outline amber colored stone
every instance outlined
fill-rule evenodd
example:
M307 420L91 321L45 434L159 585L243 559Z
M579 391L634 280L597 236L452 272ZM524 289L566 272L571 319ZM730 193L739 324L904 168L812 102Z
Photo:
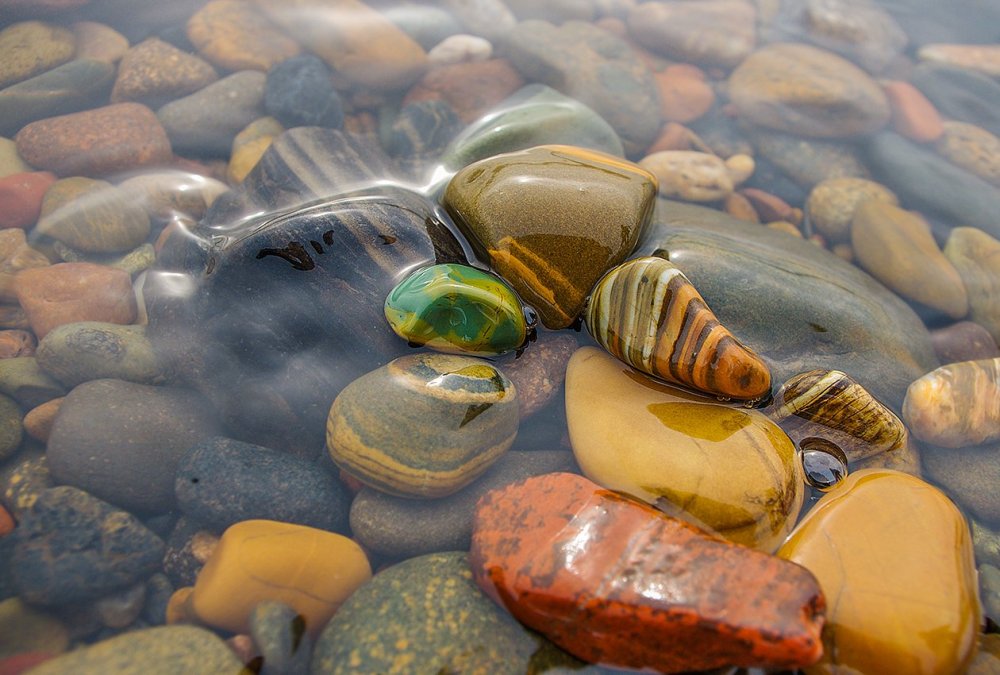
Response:
M959 510L943 492L918 478L894 471L864 470L855 472L818 501L777 554L803 566L815 574L828 599L827 625L823 633L824 659L806 672L813 674L856 673L918 673L931 675L961 673L974 653L980 617L972 542L968 526Z
M31 437L43 443L47 442L54 422L65 397L58 397L42 404L32 409L25 414L23 421L25 432Z
M918 439L941 446L954 448L975 445L1000 438L1000 370L1000 357L949 364L936 369L916 380L908 387L902 410L904 420L911 431Z
M371 569L365 553L353 540L338 534L305 526L266 520L250 520L235 524L225 531L218 545L199 574L190 601L192 610L199 619L209 625L238 633L248 632L250 613L259 602L273 600L286 603L305 618L307 630L316 636L343 601L359 586L371 578Z
M11 329L7 330L0 330L0 359L34 355L37 344L37 342L33 334L24 330Z
M39 216L45 191L56 181L55 175L48 172L28 172L15 174L0 178L0 228L27 228L36 222Z
M656 177L641 167L606 153L570 146L548 145L491 157L469 165L455 175L445 191L444 204L476 248L527 303L536 309L544 326L555 329L568 327L582 310L586 296L600 277L631 252L643 227L651 216L657 189Z
M659 134L650 146L646 149L645 154L652 154L657 152L675 150L690 150L692 146L692 132L686 127L674 122L669 122L664 124Z
M888 81L881 84L888 99L891 112L890 124L897 133L916 142L926 143L939 139L944 132L942 120L937 110L921 91L906 81Z
M9 512L0 503L0 537L10 534L15 528L15 523L13 518Z
M196 618L191 607L191 598L195 589L190 586L178 588L171 596L168 601L165 612L165 624L171 625L196 622Z
M819 586L807 571L768 555L717 539L690 525L573 474L557 473L528 479L486 494L477 505L470 559L474 577L482 589L521 621L587 662L676 673L728 666L791 668L806 666L819 659L825 601Z
M62 263L43 268L30 269L19 272L15 281L15 291L35 334L40 339L56 326L79 321L101 321L120 324L131 324L136 318L137 310L130 275L122 270L95 264L94 263Z
M212 0L195 12L188 21L186 28L188 38L199 51L200 55L218 67L236 71L248 69L266 71L281 62L301 53L301 47L275 26L249 3L242 0Z
M760 217L750 200L744 195L738 192L733 192L725 198L723 210L730 215L741 220L754 223L760 223Z
M429 99L443 99L451 106L462 121L467 124L473 122L523 86L525 81L506 59L491 59L486 61L446 65L433 68L410 90L401 105Z

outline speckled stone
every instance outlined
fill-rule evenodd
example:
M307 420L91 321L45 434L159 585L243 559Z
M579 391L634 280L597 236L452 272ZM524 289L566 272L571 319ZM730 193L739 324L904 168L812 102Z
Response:
M342 126L344 120L343 103L332 82L333 73L321 59L312 55L301 55L275 65L268 71L264 94L264 108L268 115L275 118L285 127L314 126L337 128Z
M801 20L802 26L799 30L803 30L810 41L821 47L838 53L858 63L868 71L878 73L890 65L902 52L908 41L907 35L893 17L881 6L872 0L807 0Z
M63 27L36 21L26 21L10 24L0 31L0 52L5 55L0 70L0 87L16 83L55 67L69 60L73 55L75 47L75 39L71 31Z
M756 45L756 12L753 4L744 0L704 0L696 3L674 2L646 2L632 8L627 17L630 34L638 43L651 50L682 62L708 66L735 67L751 53Z
M223 641L210 631L194 626L162 626L130 631L48 661L34 669L36 675L58 675L67 671L83 675L99 675L110 673L125 675L170 675L177 672L238 673L243 665Z
M39 343L36 354L36 360L42 369L70 388L87 381L105 378L117 379L144 384L157 384L164 380L163 370L146 335L145 326L127 326L98 322L80 322L61 325L49 332Z
M61 486L43 491L32 505L20 514L11 567L16 589L23 599L35 604L56 605L91 600L142 580L158 568L164 549L164 543L133 516L77 488Z
M1000 138L985 129L971 124L955 121L945 121L943 125L944 133L935 145L936 151L951 162L995 186L1000 188Z
M134 248L144 242L150 234L149 218L145 211L131 199L129 194L104 181L81 177L72 177L58 180L46 192L41 207L40 218L35 231L58 240L73 248L86 252L101 253L121 252Z
M218 544L219 537L216 531L206 529L199 523L182 515L178 518L174 527L167 538L162 568L164 573L174 588L189 587L194 585L198 574ZM173 594L173 587L169 593Z
M13 134L28 123L45 118L98 106L105 101L109 89L114 80L115 70L113 64L93 59L78 58L28 79L0 90L0 132Z
M970 311L969 318L986 328L995 340L1000 340L1000 275L1000 241L979 229L968 227L957 227L952 229L944 248L944 255L958 271L968 293Z
M17 274L23 270L49 266L49 260L44 254L28 245L24 231L19 229L5 229L0 231L0 300L7 302L17 302Z
M155 108L173 99L182 97L193 93L217 80L218 75L213 67L198 56L184 52L170 44L152 36L128 50L119 63L117 78L111 93L111 102L136 101Z
M291 38L275 26L250 3L239 0L213 0L208 2L192 15L186 25L187 37L203 57L220 68L235 71L251 69L265 72L273 66L300 53L302 48Z
M753 171L753 159L745 155L738 155L724 160L712 154L694 151L673 150L655 152L645 156L639 161L639 165L656 177L659 185L659 194L664 197L697 202L710 202L722 200L732 193L735 187ZM738 167L742 163L746 164L750 171L731 171L728 164Z
M852 177L828 178L816 184L810 192L805 205L805 214L812 226L832 243L849 241L851 221L857 208L865 201L872 199L898 205L898 199L892 191L880 184L867 179Z
M48 470L44 453L28 450L4 465L0 471L0 488L4 504L10 515L20 517L36 501L41 493L54 485ZM5 588L11 589L8 576Z
M412 559L382 571L344 603L316 642L311 672L330 674L364 672L401 673L413 671L512 674L528 672L531 658L539 646L539 641L480 591L473 581L465 552L431 553Z
M511 358L498 362L497 366L514 384L518 391L520 415L523 420L544 409L552 402L557 399L562 390L565 379L566 366L573 353L578 348L578 342L574 335L564 332L537 331L535 339L527 349Z
M179 509L191 518L212 528L222 530L242 520L264 519L299 524L331 531L346 532L349 499L347 490L334 476L314 463L287 453L220 437L199 442L189 449L179 461L174 485Z

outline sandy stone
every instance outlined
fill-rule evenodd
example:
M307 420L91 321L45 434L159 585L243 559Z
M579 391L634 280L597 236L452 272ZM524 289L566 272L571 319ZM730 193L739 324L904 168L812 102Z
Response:
M467 124L473 122L523 86L525 81L506 59L491 59L486 61L461 63L436 67L429 71L418 84L411 89L403 101L403 105L423 100L442 99L452 107L462 121Z
M42 404L30 410L25 416L23 422L25 432L32 438L43 443L47 442L56 417L65 397L59 397Z
M75 39L72 32L65 28L36 21L26 21L9 25L0 31L0 54L5 55L0 64L0 87L5 87L51 69L71 59L75 50Z
M804 137L791 133L758 127L747 131L756 149L755 156L761 161L766 160L776 167L791 181L807 191L820 182L831 178L848 176L853 177L868 178L870 174L857 147L839 141ZM767 179L760 179L757 186L780 193ZM798 199L783 195L787 201L795 203Z
M659 193L662 197L683 199L687 201L706 202L721 200L733 192L736 182L727 163L717 156L695 151L667 151L650 154L640 160L639 165L655 175L659 182Z
M128 39L117 31L106 24L90 21L78 21L71 26L76 42L75 59L91 59L111 63L117 63L129 48Z
M150 217L160 221L172 221L178 218L187 218L195 221L200 220L217 198L228 190L228 186L222 182L206 176L186 171L170 170L166 171L154 171L133 176L118 184L117 189L136 205L144 209Z
M891 125L894 131L914 141L924 143L932 142L940 138L944 132L944 128L941 117L934 105L913 85L905 81L894 80L881 83L888 100L891 110Z
M154 37L148 39L129 49L120 62L116 81L111 93L111 102L116 103L128 101L140 102L151 107L156 107L174 99L193 93L218 79L218 75L212 66L197 56L184 52L168 43Z
M851 177L841 177L828 179L817 184L810 193L805 206L806 215L815 229L833 243L846 242L850 239L851 222L855 212L862 203L869 200L878 200L897 206L899 202L895 194L883 185L867 179Z
M493 55L493 46L487 39L476 36L463 34L456 34L447 37L428 51L428 60L431 67L468 62L476 62L488 60Z
M301 53L301 47L275 26L250 3L239 0L212 0L192 15L187 24L187 36L203 57L220 68L235 71L249 69L266 71L275 65Z
M952 230L944 249L944 255L956 268L964 283L969 297L970 319L986 328L995 340L1000 341L1000 241L978 229L967 227L957 227Z
M683 61L709 66L735 67L753 51L756 44L756 12L752 3L741 0L703 0L699 2L646 2L635 7L628 15L628 28L635 40L652 51Z
M972 173L1000 189L1000 138L985 129L968 123L949 120L943 123L943 134L935 145L936 151L954 164Z

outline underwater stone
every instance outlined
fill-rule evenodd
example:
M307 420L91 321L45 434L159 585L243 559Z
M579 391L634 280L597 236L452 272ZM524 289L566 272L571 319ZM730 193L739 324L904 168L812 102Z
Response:
M1000 357L975 361L960 362L943 366L914 381L908 389L903 405L903 417L915 436L921 440L941 446L954 448L975 445L1000 438Z

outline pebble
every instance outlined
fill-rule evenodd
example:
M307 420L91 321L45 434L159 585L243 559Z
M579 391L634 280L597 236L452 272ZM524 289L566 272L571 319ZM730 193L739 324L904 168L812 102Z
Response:
M717 533L725 539L766 551L773 551L790 531L802 502L802 478L792 442L776 425L759 412L718 403L716 399L693 394L635 373L601 350L585 346L575 353L567 368L566 411L570 441L577 461L586 476L607 488L623 491Z
M17 274L22 270L49 266L49 259L43 254L27 244L24 231L12 228L0 231L0 300L8 302L17 302L16 287Z
M177 588L193 586L198 574L218 544L219 536L214 532L204 529L202 525L182 515L178 519L168 538L163 561L163 571L172 585Z
M15 305L4 304L0 306L0 328L5 329L29 329L30 327L26 314L20 306Z
M59 179L47 189L42 202L40 218L34 232L53 238L81 251L96 253L112 253L130 250L142 244L150 235L150 222L147 214L128 193L104 181L81 177Z
M910 82L923 92L944 117L977 125L996 135L1000 135L1000 110L996 109L1000 101L1000 82L986 75L967 69L925 62L914 67L910 75Z
M846 242L850 240L851 222L859 206L867 200L876 200L895 205L899 205L899 200L893 192L884 186L868 179L852 177L828 178L816 184L810 192L805 205L806 216L814 229L832 242Z
M442 155L441 162L448 169L456 171L474 162L503 153L526 149L545 144L565 144L599 151L620 157L625 156L622 142L613 128L596 112L582 103L544 85L531 84L524 87L497 105L496 109L470 125L454 139Z
M313 646L312 639L305 631L305 620L293 609L282 602L266 601L260 603L252 610L249 620L249 629L254 645L258 649L263 662L262 675L303 675L307 673Z
M428 53L428 63L432 67L462 63L487 61L493 54L493 46L487 39L473 35L465 34L453 34L445 38L430 49Z
M58 397L41 404L29 410L25 415L23 421L24 431L32 438L43 443L47 443L55 420L63 402L64 397Z
M26 312L33 331L39 339L58 326L79 321L101 321L119 324L131 324L136 318L136 303L129 274L124 271L85 262L73 263L61 263L47 267L22 270L17 275L15 289L18 300Z
M166 575L158 572L151 576L146 582L146 601L142 608L140 618L150 625L155 626L163 625L165 621L165 614L166 606L174 589Z
M864 470L855 472L820 499L804 518L777 554L813 572L830 601L824 637L824 656L818 667L825 670L848 669L854 672L881 673L913 671L942 674L960 672L974 652L979 623L976 577L971 539L965 519L946 495L920 479L894 471ZM928 549L938 552L933 557L924 554Z
M536 19L521 22L502 39L498 46L527 81L540 83L553 87L585 104L607 120L622 139L627 153L632 156L643 152L656 137L660 128L659 102L653 75L638 58L634 50L622 39L595 26L579 22L569 22L559 27Z
M113 28L103 23L85 20L76 22L71 25L76 44L75 58L96 60L111 64L117 63L129 49L129 43L126 37Z
M333 474L319 469L316 464L287 453L220 437L198 442L185 452L178 462L174 488L179 509L190 518L211 528L222 530L240 521L262 519L297 524L330 531L346 532L349 503L349 493Z
M740 116L751 122L765 127L812 138L839 138L857 136L877 131L889 121L890 111L886 97L876 82L856 66L831 52L807 45L786 43L770 45L760 48L740 63L729 78L728 85L729 95Z
M554 332L539 332L530 346L511 361L502 361L497 364L502 371L514 384L518 394L520 418L524 420L542 410L561 393L565 377L566 366L572 354L579 347L575 337L566 333Z
M78 58L26 80L0 90L0 131L13 134L30 122L65 113L70 113L95 107L105 101L109 89L114 80L115 70L113 65L103 61Z
M852 220L851 241L857 264L904 298L918 302L957 320L965 317L969 310L968 293L957 270L941 251L931 233L930 227L918 213L904 210L887 202L870 200L857 207Z
M300 55L277 64L268 71L264 92L264 110L286 127L315 126L338 128L343 125L344 113L341 98L333 86L332 79L333 74L322 60L312 55Z
M142 207L153 220L169 222L181 218L200 220L218 197L230 189L227 185L213 178L186 171L157 171L145 171L130 177L118 184L118 189L129 197L129 201Z
M769 367L719 322L696 290L677 267L665 259L653 256L634 259L610 270L593 289L585 315L588 330L597 342L615 357L637 369L662 380L726 399L755 400L766 397L770 392L771 381Z
M516 618L584 661L626 668L649 668L664 672L684 672L730 666L785 668L808 666L820 657L825 598L815 579L806 570L765 554L724 542L684 522L603 488L580 476L558 473L529 479L488 494L477 506L470 560L476 583L500 605L508 608Z
M216 81L219 75L211 65L198 56L184 52L174 46L155 37L151 37L132 47L126 52L119 63L117 76L110 97L112 103L135 101L155 108L171 100L191 94Z
M164 373L158 358L146 336L145 326L128 326L99 322L76 322L62 325L49 332L39 343L36 354L38 366L69 388L87 381L108 378L146 384L160 384L164 379Z
M979 72L995 78L1000 77L1000 45L994 44L938 44L923 44L917 51L917 56L920 61L938 63Z
M891 66L907 45L908 39L907 35L889 12L876 2L869 0L809 0L805 5L802 28L810 40L822 47L839 53L857 62L869 72L879 73Z
M83 383L72 390L63 403L50 435L47 454L53 477L59 482L77 486L122 507L142 512L162 512L174 507L174 479L178 462L192 445L219 433L215 415L204 399L191 391L174 387L159 387L106 379Z
M38 365L35 357L15 357L0 361L0 392L14 399L26 409L30 409L55 398L63 396L66 392L61 384L42 370Z
M63 27L37 21L26 21L10 24L0 31L0 53L6 55L0 68L0 87L16 83L51 69L71 59L75 50L75 39L71 31Z
M266 71L281 62L301 54L301 48L295 41L275 26L256 9L253 3L240 0L211 0L192 14L186 25L186 35L202 57L221 69L233 71L252 70Z
M747 199L757 214L766 222L784 221L796 225L801 222L803 213L799 209L795 209L779 196L764 191L758 188L743 188L739 194Z
M13 518L7 510L0 504L0 537L2 537L10 534L16 529L16 524ZM6 566L6 560L2 563Z
M60 657L49 660L34 669L35 675L54 675L70 672L86 675L114 672L120 675L167 675L178 672L233 673L239 672L243 665L222 640L210 631L194 626L161 626L130 631L70 652Z
M989 331L980 324L970 321L961 321L945 327L934 329L930 333L935 352L942 364L949 364L964 361L977 360L1000 357L1000 349Z
M56 180L55 174L47 172L27 172L14 174L0 178L0 228L16 228L25 229L35 224L40 214L45 193Z
M441 0L437 4L443 8L459 22L468 33L494 41L503 36L518 23L517 19L503 0Z
M102 597L94 602L93 610L105 627L115 629L122 629L131 625L140 616L146 599L146 583L139 583Z
M689 63L727 68L733 68L749 56L756 46L756 11L753 4L744 0L703 0L697 3L671 2L646 2L631 8L627 18L629 33L641 45L666 57Z
M575 464L571 453L562 450L512 451L502 456L481 478L454 494L440 499L421 501L387 495L371 488L363 488L352 502L350 510L350 527L358 542L368 550L393 559L409 558L428 553L468 549L472 533L472 520L476 502L490 490L503 487L524 478L556 471L573 471Z
M20 514L15 537L11 571L18 595L29 603L48 606L93 600L115 590L142 580L158 568L164 551L164 543L132 515L74 487L60 486L42 491L32 505Z
M187 96L174 100L159 108L156 114L163 126L175 151L201 157L228 156L235 135L254 120L262 116L266 76L262 73L252 70L242 70L221 79Z
M602 153L568 146L540 146L528 150L492 157L464 167L450 182L444 196L444 206L480 252L485 252L492 268L538 313L542 324L554 330L571 325L582 310L589 290L608 269L621 262L634 246L640 232L650 218L656 191L656 178L642 167ZM508 217L512 209L520 215L515 222Z
M321 58L335 71L355 85L379 91L400 90L420 78L427 66L427 54L420 45L378 11L358 0L256 0L256 6L264 10L267 17L306 48ZM363 31L356 30L358 26L365 26Z
M688 123L698 119L707 113L715 102L715 94L704 73L700 68L686 64L673 64L654 75L659 92L661 117L667 122Z
M455 353L501 354L522 347L527 337L527 327L519 299L505 283L493 275L472 267L452 263L436 265L417 270L407 277L390 292L384 303L385 316L394 332L412 345L426 346L437 351Z
M237 134L234 139L227 169L227 177L233 185L241 183L260 161L264 154L271 146L274 140L286 130L274 117L266 116L253 121Z
M947 120L943 125L943 135L935 145L935 150L949 161L961 168L966 170L996 187L1000 187L1000 138L986 130L968 123Z
M1000 469L994 460L999 447L994 443L989 443L980 447L954 448L925 447L921 459L928 480L939 486L971 516L992 527L1000 524L1000 500L994 487L1000 476Z
M517 393L511 382L488 362L470 357L429 353L401 357L355 380L338 394L331 407L327 424L327 449L337 465L368 485L390 494L420 498L433 498L451 495L485 472L513 443L518 427Z
M440 164L439 158L451 140L465 127L450 104L441 99L430 99L404 105L393 122L387 138L382 139L387 151L399 162L401 167L420 181L428 170L437 171Z
M735 185L733 174L729 169L726 162L717 156L701 152L676 150L658 152L648 155L639 161L639 165L656 177L659 185L659 194L664 197L699 202L711 202L721 200L733 192ZM745 156L739 156L747 158L752 166L753 160Z
M70 638L66 626L55 616L39 608L32 607L19 598L9 598L0 602L0 660L9 658L23 652L37 652L53 655L61 654L69 648Z
M251 612L261 601L279 601L288 605L304 618L307 631L313 636L317 636L345 599L371 578L371 570L366 555L354 541L341 535L305 526L266 520L247 520L229 527L199 574L190 597L190 606L197 618L211 626L238 633L248 631Z
M36 341L34 335L27 331L19 330L0 330L0 359L13 358L24 356L34 356L36 345Z
M891 118L890 125L895 132L908 139L920 143L930 143L940 138L944 132L943 122L936 108L916 87L906 81L892 80L882 82L882 87L888 99L891 110Z
M1000 241L978 229L969 227L957 227L952 229L944 248L944 255L958 271L968 293L970 310L969 318L985 327L996 341L1000 337L1000 278Z
M529 664L539 645L539 639L522 627L503 609L495 605L475 586L466 552L444 552L416 557L380 571L370 582L357 590L339 609L315 643L311 672L334 675L361 672L393 673L416 669L427 672L489 673L499 675L518 675L529 671Z
M391 11L385 13L386 17L394 24L418 43L427 51L450 36L462 33L463 29L457 18L450 12L438 6L418 5L394 5ZM428 57L430 63L430 53Z
M756 148L758 161L769 160L788 178L806 190L810 190L817 183L831 178L842 177L868 178L870 174L863 162L862 155L856 148L842 142L803 137L779 131L756 128L749 135ZM765 181L757 186L770 190L774 188ZM804 200L790 200L798 203Z
M486 60L437 66L431 69L407 94L403 101L403 105L424 100L442 99L450 105L461 121L467 124L474 122L524 86L524 80L506 59L495 58Z
M19 131L15 139L19 154L32 166L64 176L84 175L93 176L125 171L168 162L172 157L170 143L164 128L150 109L138 103L122 103L32 122Z
M911 432L919 439L942 447L957 448L979 444L1000 438L1000 368L1000 358L995 358L949 364L936 369L913 382L908 389L902 408L903 418Z
M806 482L813 488L825 492L839 484L848 474L848 461L842 450L834 443L818 438L810 438L803 441L800 445L799 457L802 464L803 472Z
M15 174L31 172L32 168L27 164L23 160L18 154L16 144L14 141L8 138L0 138L0 177L6 177Z
M22 420L23 415L19 406L14 400L6 396L0 396L0 459L5 459L13 455L19 447L23 438L24 430Z

